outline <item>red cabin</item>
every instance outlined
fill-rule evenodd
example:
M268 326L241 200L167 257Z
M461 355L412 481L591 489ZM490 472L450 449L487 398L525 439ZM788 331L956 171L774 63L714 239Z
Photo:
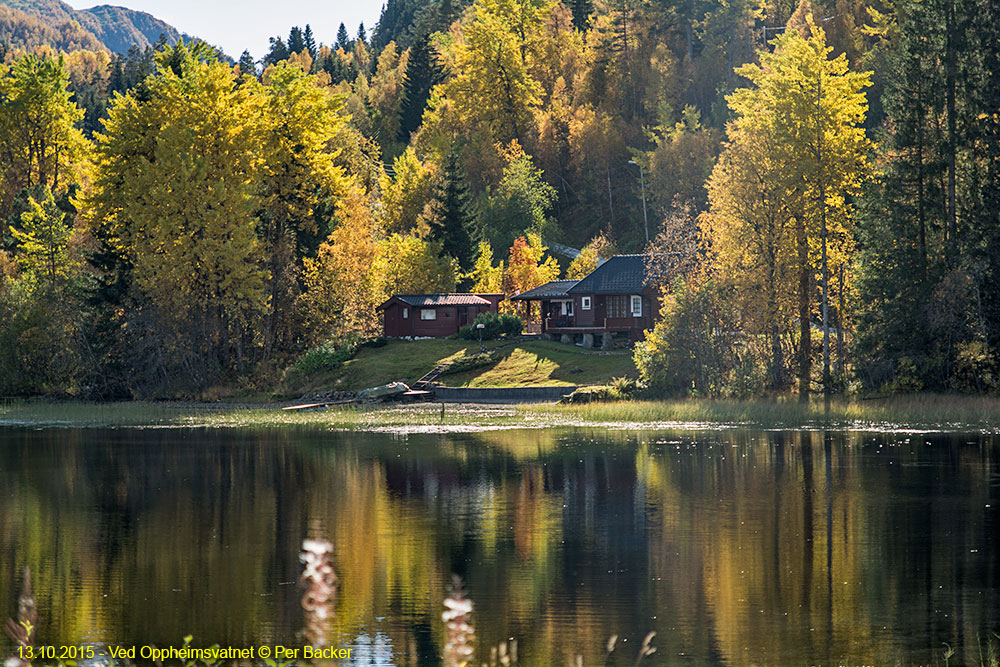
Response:
M617 340L623 343L641 340L646 330L651 329L658 316L658 292L655 283L649 255L621 255L611 257L582 279L552 281L513 297L511 301L539 302L542 314L541 333L566 342L577 342L588 348L595 347L614 348Z
M504 298L504 294L449 293L445 294L413 295L395 295L378 307L383 313L384 336L396 338L446 338L458 333L460 327L472 324L478 314L488 312L496 314L500 303Z

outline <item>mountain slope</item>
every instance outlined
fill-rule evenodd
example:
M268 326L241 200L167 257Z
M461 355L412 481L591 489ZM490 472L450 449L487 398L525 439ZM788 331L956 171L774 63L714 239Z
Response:
M96 19L98 27L94 34L111 50L117 52L126 52L133 44L143 49L146 45L156 43L163 34L169 44L175 44L182 36L177 29L148 13L110 5L101 5L85 10L81 10L79 14L89 15Z
M11 23L15 22L14 16L19 11L38 18L51 28L61 33L79 32L71 22L75 22L81 30L91 34L94 38L111 51L123 53L133 46L142 48L155 43L163 34L171 45L177 42L181 35L177 29L165 22L147 13L116 6L104 5L78 11L60 0L0 0L0 6L5 5L16 11L2 14ZM40 38L43 31L30 31L34 39ZM88 41L80 35L74 35L74 42ZM23 17L17 16L20 23L24 23ZM13 40L10 45L19 46ZM51 44L58 49L57 44Z
M102 50L103 45L92 32L82 27L78 22L71 20L58 21L45 19L39 16L6 6L0 5L0 49L21 49L30 50L38 46L47 45L59 51L93 50Z

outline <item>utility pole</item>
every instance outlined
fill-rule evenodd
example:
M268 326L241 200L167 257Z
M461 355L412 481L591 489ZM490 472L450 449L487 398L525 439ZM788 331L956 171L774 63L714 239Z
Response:
M633 160L629 159L629 164L634 165L639 167L643 210L645 235L646 243L648 244L650 239L649 238L648 223L646 201L644 187L644 175L642 165Z

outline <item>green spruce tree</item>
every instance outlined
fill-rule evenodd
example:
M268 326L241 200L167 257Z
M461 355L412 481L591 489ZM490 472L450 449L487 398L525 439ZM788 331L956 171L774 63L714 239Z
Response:
M307 24L304 31L303 36L304 45L311 57L315 59L318 52L313 32L310 25Z
M433 217L430 222L432 240L441 243L442 252L458 260L462 272L467 271L471 266L474 254L473 239L476 217L468 185L460 164L458 150L453 148L447 157L442 180L435 193L435 198L432 204Z
M345 24L341 21L337 34L337 39L335 45L335 49L340 48L347 52L351 50L352 44L348 33Z
M404 79L403 98L400 108L400 126L398 139L403 142L408 142L411 135L420 125L431 90L440 78L440 69L433 54L429 35L424 35L411 48Z
M290 53L299 53L307 48L304 32L299 26L294 26L290 32L288 42L288 49Z
M571 8L573 16L573 23L578 30L584 31L590 28L590 14L594 11L593 0L572 0Z
M256 63L248 50L244 50L239 60L239 65L242 73L256 77L257 73Z

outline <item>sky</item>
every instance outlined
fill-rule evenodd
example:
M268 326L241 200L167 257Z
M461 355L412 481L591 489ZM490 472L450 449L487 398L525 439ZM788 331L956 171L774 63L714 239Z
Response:
M244 49L249 49L255 59L261 59L268 51L268 37L279 36L286 40L292 26L310 24L317 43L332 44L336 39L336 34L341 21L345 24L351 37L355 37L359 23L364 22L369 37L378 19L384 0L96 0L68 0L68 4L77 9L85 9L100 4L113 4L149 13L171 24L181 32L197 37L222 48L231 57L237 60Z

